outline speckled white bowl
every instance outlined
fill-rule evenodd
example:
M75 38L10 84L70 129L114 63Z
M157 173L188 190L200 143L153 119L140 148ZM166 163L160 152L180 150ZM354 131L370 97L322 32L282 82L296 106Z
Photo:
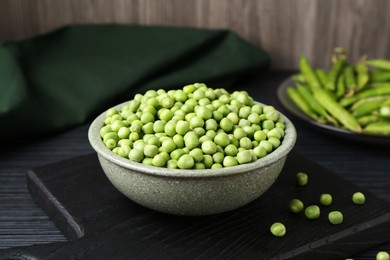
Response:
M237 166L219 169L186 170L155 167L145 165L120 157L105 147L101 139L99 132L104 123L105 113L101 113L91 124L88 135L90 143L97 153L102 168L111 183L123 194L133 201L148 208L161 212L179 215L198 216L215 214L230 211L245 205L258 198L272 185L279 175L284 165L287 156L295 144L296 138L296 130L289 119L282 115L286 126L284 139L279 147L268 155L251 163ZM118 109L123 106L126 102L115 107Z

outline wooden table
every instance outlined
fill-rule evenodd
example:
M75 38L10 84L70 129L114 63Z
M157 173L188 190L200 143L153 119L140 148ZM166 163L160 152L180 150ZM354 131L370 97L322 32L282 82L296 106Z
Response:
M0 249L42 243L47 243L67 240L35 203L27 190L25 174L29 168L94 152L87 141L87 132L89 123L64 132L50 136L19 141L5 141L0 149ZM389 147L352 142L323 134L290 117L297 128L298 139L294 150L312 160L351 181L371 191L379 197L390 202L390 151ZM245 89L257 100L274 106L284 112L276 98L276 88L291 72L274 71L259 74L257 78L243 81L235 89ZM375 259L376 251L390 251L390 241L366 251L357 256L351 256L355 259Z

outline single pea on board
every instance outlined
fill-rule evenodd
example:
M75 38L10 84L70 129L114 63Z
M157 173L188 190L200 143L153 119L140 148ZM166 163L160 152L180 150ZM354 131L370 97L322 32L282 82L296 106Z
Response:
M379 251L381 252L378 252L376 256L376 260L390 260L390 257L389 253L388 253L384 251Z
M136 94L133 99L118 109L112 107L106 111L106 119L100 130L100 135L105 146L117 155L135 162L144 164L149 166L164 167L171 169L216 169L250 163L262 158L273 152L282 144L285 133L285 125L283 119L273 106L269 106L258 103L245 91L235 91L231 93L222 88L214 89L208 87L202 83L195 83L176 90L150 90L143 94Z
M286 232L286 228L285 225L279 222L275 222L270 228L271 233L275 236L277 237L281 237L285 236Z
M364 194L360 192L357 192L353 194L352 199L353 203L358 204L356 205L360 205L364 204L366 199L365 200L365 196Z
M308 179L309 179L307 174L303 172L298 172L296 175L296 179L297 185L302 186L303 186L307 185L308 181Z

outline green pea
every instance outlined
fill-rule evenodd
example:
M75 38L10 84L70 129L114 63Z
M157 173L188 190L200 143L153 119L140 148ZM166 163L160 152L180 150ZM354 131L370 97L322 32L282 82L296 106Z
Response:
M201 146L203 153L210 155L215 153L216 151L217 153L217 147L215 143L210 140L207 140L203 142Z
M223 166L226 167L230 167L238 165L238 162L236 158L232 156L230 156L229 155L225 157L223 161Z
M298 172L296 175L296 179L297 185L302 186L303 186L307 185L308 181L308 175L306 173L302 172Z
M224 131L229 132L233 129L233 122L228 118L223 118L220 122L220 126Z
M203 159L203 153L201 149L199 148L195 148L193 149L189 152L190 157L191 156L192 156L195 162L201 162Z
M275 222L277 223L272 224L270 228L271 233L275 236L277 237L281 237L285 236L286 232L286 226L279 222Z
M294 199L290 201L289 206L290 211L294 213L298 213L302 211L304 209L304 205L302 201L298 199Z
M164 140L161 145L162 151L164 151L168 153L172 152L176 147L175 143L172 139L168 138L169 139Z
M201 117L197 116L193 116L195 117L191 118L190 123L190 127L192 128L203 127L204 125L204 121Z
M165 166L165 165L167 161L165 156L161 154L157 154L156 157L155 155L152 162L154 166L161 167Z
M251 112L251 107L245 106L243 107L241 107L239 111L239 116L240 118L244 118L247 119L249 115L250 115L252 111Z
M112 139L107 139L105 142L106 147L109 149L113 149L115 148L117 144L116 140Z
M247 149L251 149L252 148L252 144L251 140L247 137L244 137L240 139L239 142L240 147Z
M213 154L212 157L214 162L217 163L221 164L223 162L224 158L224 154L220 152L217 152Z
M247 150L242 151L238 152L237 157L238 162L241 164L243 164L251 162L252 158L252 154Z
M224 151L226 155L231 156L236 156L238 152L238 150L236 146L232 144L229 144L229 145L225 147Z
M379 251L381 252L378 252L376 256L376 260L389 260L390 258L390 257L389 253L388 253L384 251Z
M325 206L328 206L332 204L332 196L329 194L321 194L320 199L320 203Z
M111 125L107 125L103 126L100 130L100 136L103 138L105 134L106 134L113 131L111 127Z
M177 164L180 169L191 169L194 165L194 160L192 156L185 154L180 157Z
M153 158L150 158L146 157L142 160L142 164L149 165L149 166L153 166Z
M260 141L259 142L267 139L267 136L264 131L258 130L260 131L256 131L254 134L254 138L256 141Z
M218 163L214 163L211 167L211 169L218 169L223 168L222 164Z
M256 158L261 158L267 155L267 154L266 150L262 147L260 146L258 146L253 149L253 150L255 154L258 157Z
M222 146L220 147L225 147L230 144L230 140L227 134L225 133L219 133L215 136L214 140L215 144Z
M241 128L239 127L235 129L233 133L234 137L238 140L239 140L244 137L247 137L247 133Z
M143 152L140 150L136 149L132 149L129 153L129 159L136 162L141 162L143 160L144 156Z
M364 194L360 192L357 192L353 194L352 199L353 203L360 205L364 204L365 202L365 196Z
M173 140L176 147L177 148L183 148L184 146L184 140L183 136L182 136L178 134L177 134L173 136Z
M275 127L274 121L270 120L266 119L268 120L264 120L262 123L262 128L265 129L271 130L272 129Z
M342 223L343 221L343 214L339 211L331 211L328 215L329 222L332 224L337 225Z
M205 166L205 167L209 169L213 164L214 163L213 158L211 155L207 155L207 154L203 156L203 158L202 162Z
M314 219L318 219L320 216L320 208L316 205L310 205L312 206L308 206L305 210L305 216L309 219L313 220Z
M268 139L268 143L269 142L272 144L273 150L279 147L281 143L281 141L277 138L273 137L269 137Z
M273 146L271 142L270 144L270 142L266 140L262 140L261 142L260 140L259 146L263 147L265 149L267 153L271 153L273 149Z
M153 156L157 155L158 151L158 147L156 145L148 144L146 146L145 144L144 151L144 155L148 157L155 157Z
M200 142L199 141L198 136L193 132L188 132L184 137L184 142L186 147L191 150L192 149L198 146Z

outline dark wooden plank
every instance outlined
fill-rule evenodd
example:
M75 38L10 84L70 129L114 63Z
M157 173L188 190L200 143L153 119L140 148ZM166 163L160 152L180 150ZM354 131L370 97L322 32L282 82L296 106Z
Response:
M184 257L188 259L202 258L206 259L271 258L292 258L339 259L358 252L387 240L390 229L390 204L296 153L292 153L288 158L285 168L275 184L264 195L254 202L235 211L212 216L200 217L179 217L151 211L126 199L114 189L105 177L94 154L34 169L29 174L29 187L35 197L44 188L46 196L36 197L39 203L64 232L69 237L83 237L72 242L46 248L42 246L27 249L29 255L41 253L46 250L50 250L50 259L55 259L76 256L123 258L139 258ZM287 204L290 199L297 197L303 200L306 205L317 203L319 195L325 191L334 195L334 204L329 207L322 207L322 217L316 221L309 221L301 214L295 215L288 211ZM269 232L269 226L276 221L280 221L286 224L288 232L284 238L275 238ZM327 220L327 213L332 210L342 210L345 217L344 224L337 226L331 225ZM310 173L310 185L303 187L295 187L295 174L298 170ZM362 190L367 196L367 204L360 206L354 205L351 201L352 192ZM15 252L19 255L23 255L23 248L8 250L8 256ZM69 228L69 223L77 224L77 228ZM84 230L82 234L77 230Z

